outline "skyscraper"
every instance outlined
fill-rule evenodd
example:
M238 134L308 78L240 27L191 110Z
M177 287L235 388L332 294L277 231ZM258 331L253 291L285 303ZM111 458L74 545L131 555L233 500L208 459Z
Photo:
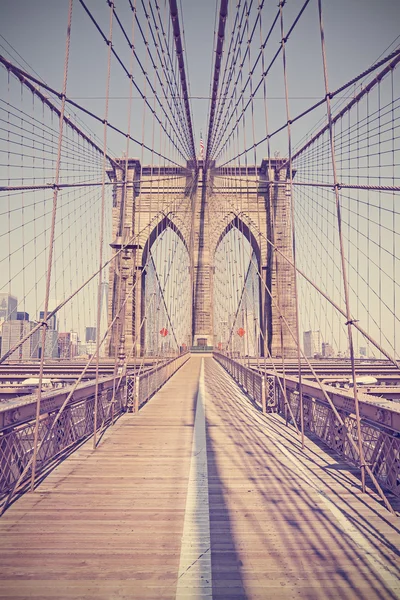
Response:
M16 297L6 293L0 293L0 323L5 321L12 320L17 320L17 306L18 302Z
M22 312L18 311L16 314L16 319L20 321L29 321L29 314L26 312Z
M334 351L330 343L326 342L325 344L323 341L322 346L322 356L327 358L331 358L334 357Z
M96 342L96 327L86 327L85 338L86 343L92 342Z
M312 358L316 355L321 355L321 340L320 331L318 330L314 331L310 330L304 332L303 335L304 353L307 358Z
M58 358L59 354L58 349L58 332L52 329L48 329L46 333L45 349L44 358Z
M2 353L4 354L12 348L32 330L35 324L26 320L15 320L4 321L2 328ZM10 359L13 360L35 358L39 358L39 349L40 331L38 330L16 350L11 354Z
M59 357L62 359L71 359L71 336L70 332L60 332L58 335L58 343Z

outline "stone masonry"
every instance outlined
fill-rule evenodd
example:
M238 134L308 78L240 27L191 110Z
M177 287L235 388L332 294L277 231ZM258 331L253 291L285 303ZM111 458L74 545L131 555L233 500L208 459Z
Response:
M144 351L144 332L146 271L145 266L149 249L159 234L169 225L181 238L190 253L192 289L192 344L213 345L212 292L213 256L219 241L232 226L238 227L250 241L257 255L261 275L265 284L261 284L261 324L269 350L274 357L282 355L281 328L282 321L283 352L286 357L296 356L296 345L287 327L280 317L281 312L295 335L296 331L296 303L294 295L294 269L266 240L270 240L289 260L293 262L290 185L285 185L288 176L287 169L281 168L285 161L277 158L263 161L260 167L233 168L229 170L211 168L209 172L204 172L201 162L196 173L189 163L186 170L170 166L159 167L141 166L138 159L128 159L127 179L124 187L124 169L115 169L108 174L115 184L113 198L113 250L118 253L122 244L127 247L110 266L109 323L115 318L120 297L129 297L126 306L113 326L108 341L109 355L119 354L121 358L141 355ZM220 220L215 219L215 206L218 201L221 205L221 214L226 212ZM226 197L227 186L223 177L229 177L230 197ZM126 245L135 232L134 243ZM224 201L218 197L224 188ZM236 217L228 210L229 206L233 207ZM125 159L120 159L121 166L125 166ZM237 179L233 189L232 178ZM186 187L184 196L181 190Z

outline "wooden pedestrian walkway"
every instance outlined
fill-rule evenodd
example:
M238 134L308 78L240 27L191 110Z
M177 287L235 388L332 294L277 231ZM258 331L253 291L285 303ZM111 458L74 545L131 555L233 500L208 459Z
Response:
M308 439L303 452L296 434L278 415L262 415L213 358L193 356L137 415L126 414L106 432L95 452L89 441L58 466L35 490L16 501L0 520L0 598L105 600L190 599L298 599L367 600L400 598L399 567L399 520L384 509L373 495L362 495L356 473L315 442Z

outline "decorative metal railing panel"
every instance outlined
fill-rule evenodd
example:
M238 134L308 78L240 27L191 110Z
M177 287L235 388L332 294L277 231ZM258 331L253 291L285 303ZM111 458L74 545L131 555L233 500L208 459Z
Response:
M269 412L275 412L277 409L277 405L274 382L275 378L271 376L266 377L245 366L239 362L229 357L214 351L214 357L225 369L232 377L255 402L260 405L264 413Z
M400 497L400 406L396 403L386 400L361 395L360 400L361 426L361 434L365 459L380 484ZM344 422L344 426L339 422L330 406L322 396L322 391L317 383L307 382L303 387L304 425L306 431L313 433L347 461L360 467L359 457L350 443L346 431L358 443L354 401L351 391L335 390L328 386L324 386ZM300 402L297 390L298 384L294 379L286 378L287 396L297 423L300 427ZM277 388L276 392L278 396L278 412L285 414L285 402L281 389Z
M186 352L178 357L163 362L149 370L143 373L138 375L134 373L127 375L127 407L129 412L137 412L141 406L149 400L166 382L190 357L190 353Z
M38 447L36 470L37 475L44 470L53 460L93 434L95 391L95 382L88 382L80 385L74 392L61 412L60 410L68 396L72 386L44 393L39 424ZM12 401L0 407L0 499L8 494L26 469L20 485L30 478L31 474L30 464L33 452L36 402L36 396L30 396ZM126 399L125 378L122 378L114 392L114 378L103 378L98 384L98 429L103 429L119 414L125 409Z
M72 386L43 393L40 413L37 460L35 472L38 476L54 461L58 459L93 434L96 385L94 381L89 381L78 386L64 407ZM29 396L10 401L0 406L0 506L16 485L20 488L30 479L34 440L36 396ZM178 357L164 362L139 376L132 374L120 377L116 380L112 377L100 379L98 385L98 430L103 430L123 411L135 409L135 398L137 398L137 411L190 357L190 353Z
M400 497L400 404L366 395L360 393L361 434L365 459L379 483L388 490ZM349 440L348 433L358 444L354 399L352 391L323 386L325 392L331 400L343 421L344 425L339 421L327 400L319 384L309 381L302 384L302 390L305 431L313 434L325 443L345 460L360 467L358 454ZM287 406L283 392L286 388L286 397L298 427L301 427L300 400L297 378L285 377L268 372L262 376L229 357L214 352L215 358L256 402L262 405L262 395L258 384L251 383L264 380L266 409L270 412L276 410L283 415L287 416Z

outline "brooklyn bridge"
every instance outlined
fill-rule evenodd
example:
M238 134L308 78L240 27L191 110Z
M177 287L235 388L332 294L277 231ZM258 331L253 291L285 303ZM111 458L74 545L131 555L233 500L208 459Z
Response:
M384 0L380 10L371 3L356 9L353 2L220 0L197 3L193 0L66 0L62 3L6 0L0 35L0 239L0 598L108 599L400 599L399 567L400 453L400 85L399 6Z

